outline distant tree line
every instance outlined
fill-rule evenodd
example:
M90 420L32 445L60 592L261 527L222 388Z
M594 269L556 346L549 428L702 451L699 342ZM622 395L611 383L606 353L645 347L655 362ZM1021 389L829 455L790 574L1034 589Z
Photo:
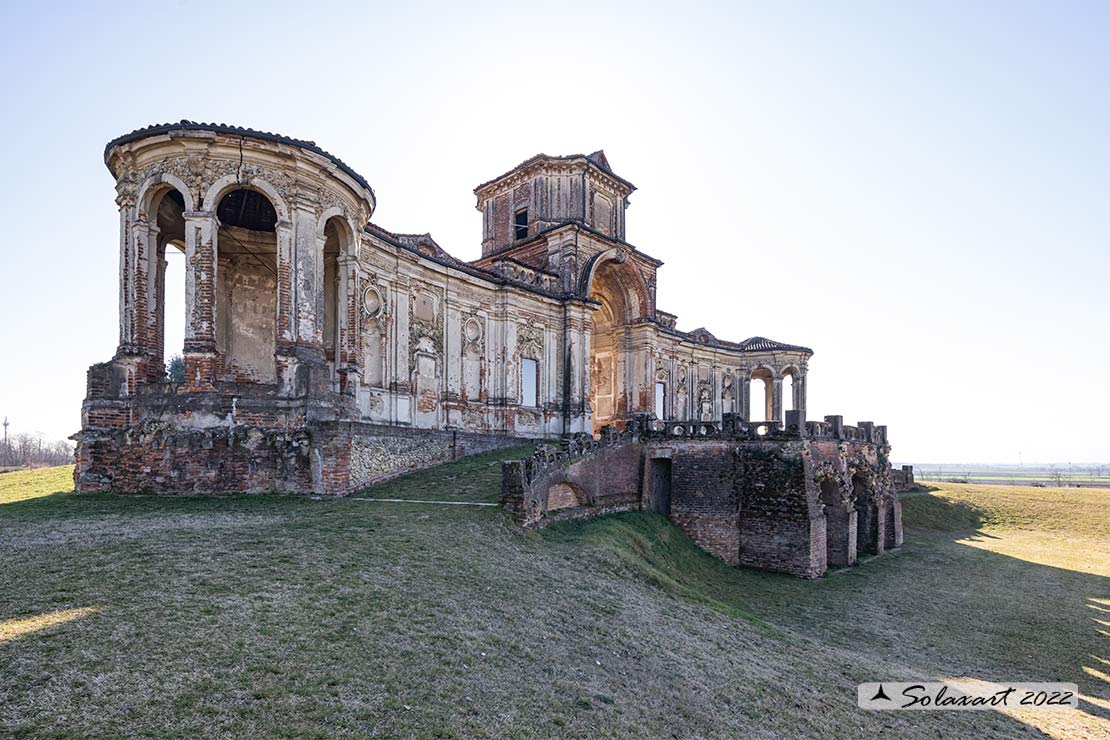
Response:
M74 447L68 440L46 441L42 434L19 433L11 435L6 441L0 437L0 468L42 467L73 464L74 460Z

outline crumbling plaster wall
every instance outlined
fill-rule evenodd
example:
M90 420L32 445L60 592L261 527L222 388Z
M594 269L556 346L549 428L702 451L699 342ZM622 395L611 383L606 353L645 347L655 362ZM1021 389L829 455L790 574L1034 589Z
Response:
M591 396L599 304L588 297L597 270L610 270L624 312L606 339L613 420L654 409L656 382L666 384L665 418L714 419L748 408L744 379L753 367L803 368L809 352L761 352L674 331L674 316L655 312L656 270L660 263L623 242L625 200L633 187L610 173L603 157L570 158L550 172L518 172L497 198L508 194L510 206L526 202L538 221L527 240L471 266L451 258L426 235L396 235L367 224L377 202L365 180L313 144L230 127L185 122L135 132L108 145L105 160L116 179L120 220L120 342L113 360L91 367L77 455L104 459L106 444L154 444L174 427L189 435L210 428L234 441L238 428L282 431L333 421L361 421L401 428L539 437L593 432ZM160 247L169 236L183 243L186 261L185 383L163 383ZM220 222L215 212L222 198L238 189L254 190L272 204L277 221L265 244ZM353 473L319 460L314 490L348 487ZM525 406L521 369L529 359L538 365L536 404ZM383 467L366 448L356 453L356 480ZM173 190L181 223L157 219L158 203ZM336 442L330 449L349 465L352 446ZM563 191L562 177L578 178L578 190ZM396 448L402 467L412 451ZM162 425L159 437L148 434L151 424ZM245 253L223 250L237 242ZM219 462L217 453L195 452Z

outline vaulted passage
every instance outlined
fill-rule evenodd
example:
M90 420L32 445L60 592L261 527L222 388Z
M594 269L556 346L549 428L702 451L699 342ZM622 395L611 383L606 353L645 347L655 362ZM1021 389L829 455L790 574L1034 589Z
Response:
M184 294L185 282L185 248L184 197L176 189L170 188L154 198L156 213L155 221L157 228L156 270L151 270L155 277L156 346L161 349L161 357L166 366L166 379L175 382L181 382L184 368L178 363L173 367L169 366L173 357L182 356L186 315Z
M643 318L646 305L634 267L629 262L606 261L597 268L591 283L590 298L601 305L593 314L593 330L590 348L590 403L593 413L593 431L596 436L605 425L619 425L633 409L631 405L630 380L632 369L629 365L628 328L630 324Z
M265 196L253 190L236 189L221 198L217 211L219 226L217 259L216 346L223 359L222 379L231 381L273 383L276 379L274 358L277 303L277 271L276 212Z
M604 265L598 270L590 297L602 304L594 314L594 329L591 340L590 404L593 410L593 430L596 435L604 425L610 424L619 412L618 406L621 402L621 385L619 375L621 360L621 334L618 327L623 324L627 313L622 293L608 265Z
M879 534L879 509L872 497L870 488L862 476L857 474L852 478L854 504L857 515L857 555L874 554L881 553Z
M826 520L826 542L827 562L829 566L845 566L854 564L857 559L857 540L856 527L857 515L855 509L849 505L835 480L827 479L820 483L821 496Z

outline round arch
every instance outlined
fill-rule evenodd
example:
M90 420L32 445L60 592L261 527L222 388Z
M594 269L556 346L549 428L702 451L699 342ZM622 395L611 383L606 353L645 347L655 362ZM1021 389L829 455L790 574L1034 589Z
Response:
M764 363L760 363L751 367L746 371L748 388L748 422L766 422L773 421L774 414L773 391L775 379L779 377L774 368ZM758 384L762 384L762 395L757 393Z
M549 486L545 498L545 511L550 512L562 509L577 507L586 503L588 498L578 485L569 481L559 481Z
M202 202L205 209L214 213L222 198L233 190L242 189L249 189L257 191L266 197L274 207L279 222L289 221L289 212L284 200L273 186L262 178L251 178L247 180L241 180L234 174L229 174L215 181L209 188L205 194Z
M782 412L799 410L799 401L798 394L799 388L798 384L801 377L800 371L792 364L783 367L779 374L779 378L781 383L781 398L780 403ZM778 421L785 421L785 419L778 419Z
M326 232L329 222L335 225L340 244L340 253L350 256L357 256L357 235L359 231L339 206L332 206L324 211L317 220L317 239L326 239Z
M195 202L189 189L181 179L171 173L162 173L150 177L142 185L137 193L136 202L137 215L142 219L147 220L158 197L164 194L169 189L177 190L184 200L184 212L190 212L195 210Z
M602 267L613 266L622 279L622 288L630 314L626 319L646 319L650 306L648 290L641 274L628 260L628 252L618 248L612 248L592 256L584 268L579 285L579 292L582 298L590 298L598 272ZM628 298L634 299L634 305Z
M627 342L628 325L647 319L650 309L649 297L642 277L625 250L614 248L595 255L586 264L579 287L582 296L595 303L589 347L589 394L593 431L596 435L607 425L622 427L629 414L640 411L650 411L652 399L646 400L645 394L636 392L636 367Z
M354 287L343 266L345 259L357 257L358 242L352 225L339 206L332 206L319 216L317 228L317 243L322 252L322 300L323 310L320 321L325 358L330 364L333 380L342 386L350 363L359 364L356 354L347 344L357 329L347 325L348 304L353 297Z
M276 383L278 376L276 353L279 329L278 302L280 273L279 226L287 213L281 197L273 187L259 178L240 180L229 174L213 183L204 196L205 215L213 220L212 239L214 269L213 331L216 351L220 357L218 372L221 379L242 383Z

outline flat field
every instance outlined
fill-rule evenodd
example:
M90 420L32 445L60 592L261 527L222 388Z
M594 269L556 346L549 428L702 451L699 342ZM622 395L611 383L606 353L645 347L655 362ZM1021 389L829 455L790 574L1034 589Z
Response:
M685 535L656 514L632 513L554 526L542 532L519 533L494 508L271 496L158 498L71 494L70 468L0 474L0 736L594 737L915 738L1110 738L1110 490L954 485L905 494L906 545L849 571L813 581L732 568L696 549ZM1077 712L864 712L855 707L855 685L861 681L961 679L1076 682L1083 696ZM498 492L500 452L417 473L372 490L376 497L492 501Z

